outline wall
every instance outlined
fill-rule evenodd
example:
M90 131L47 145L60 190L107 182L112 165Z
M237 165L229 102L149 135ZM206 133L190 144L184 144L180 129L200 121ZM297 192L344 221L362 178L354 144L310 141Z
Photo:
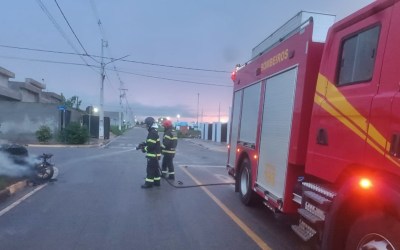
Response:
M199 129L201 132L201 139L203 140L207 140L226 143L229 141L230 125L229 123L214 122L212 123L200 123L199 125Z
M53 133L57 133L60 131L61 121L61 111L57 108L59 104L30 103L14 102L0 101L0 139L18 143L36 143L37 141L35 133L41 125L46 125L50 127ZM80 121L81 119L80 111L72 110L71 115L71 121Z

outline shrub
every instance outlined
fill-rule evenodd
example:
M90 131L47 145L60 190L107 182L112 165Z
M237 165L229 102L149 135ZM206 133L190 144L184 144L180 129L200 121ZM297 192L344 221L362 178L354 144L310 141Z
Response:
M47 142L52 139L53 136L51 130L49 126L43 125L36 131L36 137L38 140L38 141L43 143Z
M60 139L64 142L68 144L82 144L86 143L89 139L89 136L87 128L85 126L81 126L78 122L72 122L68 124L64 130L60 132Z
M110 129L113 134L117 136L121 135L125 132L126 128L125 130L124 127L121 127L121 130L119 130L119 127L114 125L112 125Z
M183 131L178 130L177 133L177 137L180 138L201 138L201 132L196 130L188 130L183 132Z

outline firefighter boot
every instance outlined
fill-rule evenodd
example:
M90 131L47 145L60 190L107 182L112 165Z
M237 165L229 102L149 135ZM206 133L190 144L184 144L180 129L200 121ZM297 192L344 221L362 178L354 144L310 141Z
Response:
M155 177L154 180L154 186L160 186L160 183L161 177Z
M142 186L141 184L141 188L145 189L150 188L154 187L152 186L154 185L150 182L147 182L147 180Z
M168 177L169 180L175 180L175 176L172 172L172 174L170 173Z

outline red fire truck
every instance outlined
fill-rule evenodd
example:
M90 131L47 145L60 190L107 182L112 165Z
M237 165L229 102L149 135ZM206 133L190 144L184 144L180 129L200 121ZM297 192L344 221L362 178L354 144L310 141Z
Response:
M328 26L329 15L312 13L306 21L300 22L306 13L300 12L297 17L287 22L253 50L253 58L242 66L238 65L232 76L234 88L231 119L230 144L227 167L230 175L235 178L235 188L244 204L249 205L261 199L266 206L277 213L294 214L299 218L298 224L292 226L293 231L305 241L315 242L323 249L400 249L400 111L395 109L400 107L400 0L378 0L329 27L323 35L322 28ZM316 22L321 19L322 26Z

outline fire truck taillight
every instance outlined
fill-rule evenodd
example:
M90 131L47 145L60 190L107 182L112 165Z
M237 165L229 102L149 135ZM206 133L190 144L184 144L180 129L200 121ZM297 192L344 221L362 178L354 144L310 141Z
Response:
M364 189L368 189L372 188L373 185L370 179L366 178L361 178L359 182L359 186Z
M236 70L234 70L233 72L232 70L231 77L232 81L235 81L236 79Z
M259 158L258 157L258 155L256 154L252 157L255 159Z
M238 154L240 152L240 148L238 148L237 150Z

